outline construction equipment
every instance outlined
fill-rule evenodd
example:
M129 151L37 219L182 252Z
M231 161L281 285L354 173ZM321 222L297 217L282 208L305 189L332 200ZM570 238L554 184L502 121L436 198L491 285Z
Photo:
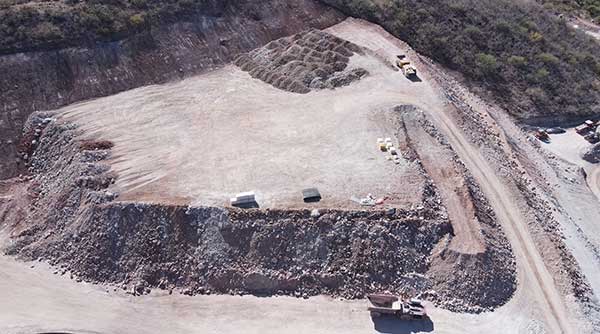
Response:
M563 128L559 127L552 127L554 128L549 128L544 131L549 134L562 134L566 132L567 131Z
M381 151L383 152L387 151L387 146L383 139L384 138L378 138L377 141L378 146Z
M403 301L397 296L389 294L369 294L367 297L370 303L368 309L372 317L378 317L382 315L392 315L404 320L421 320L428 317L422 301L418 299L412 299Z
M587 124L581 124L575 128L575 130L578 134L583 135L587 134L591 129L590 128Z
M416 76L417 74L417 70L413 65L407 64L409 65L405 65L402 69L404 74L407 78L411 78Z
M535 133L535 137L541 141L545 142L549 142L550 137L546 131L542 129L538 129Z
M592 144L596 144L596 143L600 142L600 138L597 133L592 132L584 136L584 139L588 141L588 142Z
M417 69L406 59L405 58L401 58L396 61L397 66L403 73L409 79L417 75Z
M410 61L409 61L404 58L397 60L396 64L399 69L401 69L405 66L410 64Z

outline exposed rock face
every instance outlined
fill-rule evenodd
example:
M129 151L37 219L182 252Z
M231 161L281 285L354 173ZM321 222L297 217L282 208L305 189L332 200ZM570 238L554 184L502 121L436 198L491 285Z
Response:
M510 251L493 236L485 253L465 256L446 250L454 231L434 185L428 185L421 205L409 210L384 211L298 210L247 210L119 202L107 188L116 177L104 161L110 157L111 142L78 141L79 129L54 121L50 115L35 113L25 127L26 133L38 133L35 144L29 147L31 178L23 207L0 202L0 212L9 217L20 217L18 221L0 221L0 228L11 232L12 241L6 252L28 259L43 259L58 267L57 271L85 281L114 284L134 294L147 293L151 288L176 289L189 294L212 293L286 294L301 297L319 294L359 298L370 292L388 291L424 297L450 309L475 312L493 308L506 302L512 293L515 280ZM494 220L487 207L482 207L481 219L492 228Z
M42 130L40 141L30 151L32 176L30 193L34 194L29 217L18 224L12 224L14 242L7 251L31 259L45 259L84 279L95 282L118 283L139 294L151 287L180 288L189 293L220 292L265 293L270 294L281 293L301 296L325 293L353 298L362 297L365 293L386 290L419 294L430 285L424 274L429 266L431 251L440 240L451 233L451 226L434 201L426 201L424 205L413 210L398 210L392 214L381 211L355 211L321 210L315 215L309 210L247 210L114 202L114 195L106 190L115 177L103 161L110 156L110 143L78 142L76 129L67 124L45 123L46 115L34 115L26 130Z
M293 34L311 27L322 28L335 24L344 18L341 14L313 0L289 1L278 0L260 1L237 1L235 6L226 6L220 17L199 14L194 21L179 23L129 37L119 42L100 43L92 47L70 48L51 51L30 52L0 56L0 148L0 180L16 175L25 165L17 160L17 147L26 118L33 110L47 110L85 99L109 95L139 86L162 82L199 73L231 61L237 55L265 44L272 40Z
M600 143L598 143L592 146L583 153L582 158L587 161L591 163L599 163L600 161Z
M362 49L357 45L343 40L325 32L314 29L273 41L263 47L242 55L235 60L235 64L254 77L281 89L297 93L307 93L314 89L333 88L348 85L368 74L366 70L359 68L348 69L349 58L356 53L362 53Z

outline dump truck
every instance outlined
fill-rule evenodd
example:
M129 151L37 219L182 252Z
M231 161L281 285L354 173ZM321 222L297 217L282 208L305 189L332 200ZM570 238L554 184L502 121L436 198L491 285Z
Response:
M397 296L389 294L368 294L367 298L370 304L368 307L371 317L378 317L384 315L389 315L397 317L404 320L421 320L428 317L422 301L414 298L407 300L402 300Z
M399 69L403 69L404 66L410 65L410 61L409 61L404 58L397 60L396 64Z
M417 69L406 59L404 58L396 60L396 64L397 66L407 78L410 78L417 75Z
M583 135L587 134L590 130L591 131L590 127L586 124L582 124L576 127L575 126L575 130L578 134Z

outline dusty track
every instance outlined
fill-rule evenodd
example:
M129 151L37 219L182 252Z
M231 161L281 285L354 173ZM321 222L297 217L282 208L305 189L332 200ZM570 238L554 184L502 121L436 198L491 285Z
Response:
M572 333L571 327L568 321L569 315L561 296L528 230L526 221L520 213L519 206L513 202L511 192L497 176L495 171L486 160L478 148L471 144L468 138L449 115L447 109L438 107L425 109L441 131L447 136L451 145L481 186L495 211L515 252L522 287L519 292L529 294L536 302L532 307L539 309L539 316L544 318L552 333ZM387 57L393 57L393 54L402 52L402 43L385 32L382 28L362 22L354 22L348 20L334 27L341 30L342 26L349 29L338 36L360 45L387 51ZM382 41L369 34L379 30L378 34L385 37L387 45L376 45L377 41ZM420 68L425 69L422 63Z
M559 293L528 230L526 221L519 213L519 206L511 201L511 193L499 178L495 176L495 172L482 156L479 151L468 142L461 130L456 127L448 116L442 113L438 113L433 116L437 121L441 128L445 130L453 147L477 180L490 201L513 247L522 279L521 283L528 287L529 291L538 302L542 315L553 332L571 333L570 325L567 320L569 316Z
M450 248L458 252L468 254L476 254L484 251L485 247L481 233L481 228L475 216L475 209L466 184L464 177L454 164L453 152L448 148L443 146L422 127L415 119L419 115L410 115L410 112L418 114L419 110L413 110L401 116L412 145L418 153L422 165L438 188L444 205L448 212L456 236L451 241Z

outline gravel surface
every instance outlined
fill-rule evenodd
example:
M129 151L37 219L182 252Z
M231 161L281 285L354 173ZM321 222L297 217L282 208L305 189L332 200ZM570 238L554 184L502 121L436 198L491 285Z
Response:
M276 87L285 90L298 93L307 93L314 89L334 88L348 85L368 74L368 71L362 68L348 68L349 58L356 53L361 54L365 51L354 44L322 31L313 29L298 34L273 41L263 47L242 55L235 60L235 64L245 71L249 72L252 77L259 79Z

